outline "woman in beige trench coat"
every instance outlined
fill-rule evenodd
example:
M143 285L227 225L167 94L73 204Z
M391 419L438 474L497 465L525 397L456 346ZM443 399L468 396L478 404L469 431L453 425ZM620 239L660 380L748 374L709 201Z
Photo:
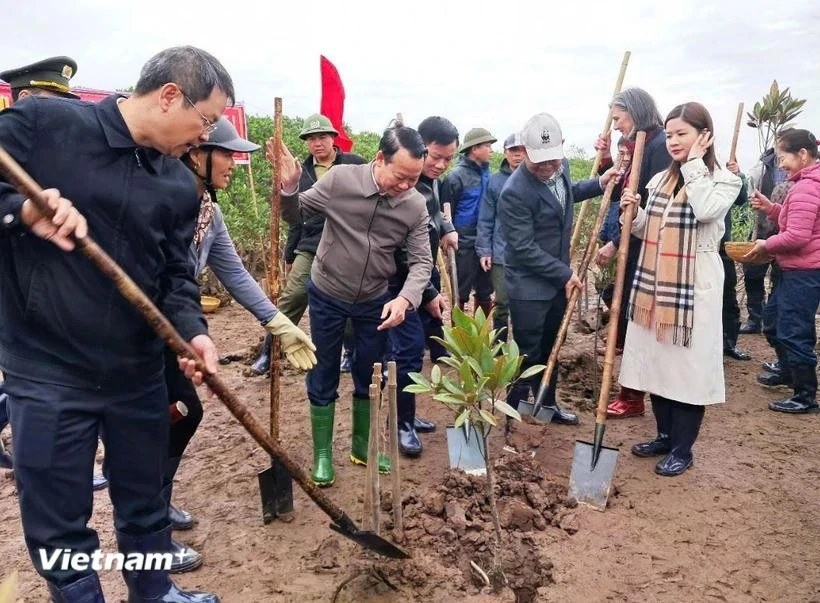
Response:
M649 198L645 209L640 208L638 196L625 190L620 205L638 204L632 233L644 241L629 302L629 320L619 381L622 386L649 392L658 429L656 439L633 446L632 452L639 457L664 456L656 465L656 473L668 476L680 475L693 464L692 446L697 437L706 405L724 402L725 393L722 358L721 306L724 272L717 250L724 231L724 219L741 189L741 180L718 166L713 148L712 121L708 111L698 103L687 103L672 110L665 120L666 144L673 161L669 169L656 175L647 186Z

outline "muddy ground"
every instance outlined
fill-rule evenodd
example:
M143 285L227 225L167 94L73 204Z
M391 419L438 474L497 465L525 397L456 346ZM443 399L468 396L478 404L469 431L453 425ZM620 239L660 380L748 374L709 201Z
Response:
M207 400L204 420L178 473L175 501L199 519L194 529L175 536L205 554L202 568L175 578L182 587L215 590L226 603L278 601L455 601L820 601L820 521L818 510L820 415L790 416L769 412L765 403L788 392L767 390L753 382L761 361L770 359L769 349L761 336L741 336L740 347L754 354L751 362L725 360L728 404L709 409L696 447L694 468L676 479L655 476L652 461L631 456L629 446L654 434L653 416L609 422L605 443L621 448L612 495L605 513L574 505L565 498L575 438L590 439L594 420L591 412L597 372L591 335L571 334L564 356L560 397L566 406L581 410L581 427L517 425L512 441L522 453L500 452L498 494L506 551L502 562L509 586L494 594L469 563L488 569L492 551L491 524L482 481L449 471L444 430L423 436L424 455L418 460L402 459L407 546L414 559L402 562L378 560L328 529L328 519L295 487L296 518L290 523L262 524L256 474L267 465L266 455L217 400ZM0 475L0 577L19 569L21 601L47 601L46 588L33 570L24 548L13 475ZM364 470L349 463L351 377L342 376L334 448L337 482L327 492L358 521L362 513ZM283 382L283 443L304 468L311 466L311 439L303 377L287 370ZM251 354L250 348L261 341L262 331L247 312L233 305L209 316L212 333L222 353ZM221 374L262 422L267 422L269 380L247 377L244 361L221 366ZM103 550L115 551L110 503L106 490L96 493L92 525L100 532ZM126 591L117 572L103 572L102 581L108 601L124 601ZM418 413L443 425L448 419L448 409L421 397ZM385 495L382 516L389 536L390 504ZM495 450L505 443L497 433Z

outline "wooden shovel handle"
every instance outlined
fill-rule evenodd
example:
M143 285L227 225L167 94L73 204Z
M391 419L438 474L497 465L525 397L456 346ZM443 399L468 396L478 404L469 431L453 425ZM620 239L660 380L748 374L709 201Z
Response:
M623 223L617 257L617 265L612 302L610 308L610 317L608 327L608 333L601 385L596 413L596 424L604 424L606 420L606 411L609 400L614 363L615 351L624 286L627 258L631 235L631 229L635 211L635 205L629 205L623 212ZM640 180L646 134L643 130L637 133L628 187L633 193L637 191Z
M546 368L543 373L541 383L541 388L548 387L555 368L560 350L565 341L569 326L576 303L582 292L578 289L574 289L568 301L555 342L546 363ZM608 212L613 192L617 182L617 178L612 178L606 188L598 212L593 232L598 233ZM586 276L597 241L597 237L590 236L584 255L578 270L578 277L586 286Z
M208 373L201 358L183 339L168 320L145 294L122 269L89 235L81 239L75 238L76 248L113 282L118 291L133 305L157 334L179 355L195 361L197 369L204 375L204 380L212 392L219 398L253 438L269 455L281 463L308 496L347 533L353 533L358 529L345 512L325 495L310 481L306 472L295 463L254 417L249 410L217 375ZM4 149L0 146L0 170L5 176L7 181L15 186L19 192L33 202L40 213L50 218L55 214L42 197L42 189Z

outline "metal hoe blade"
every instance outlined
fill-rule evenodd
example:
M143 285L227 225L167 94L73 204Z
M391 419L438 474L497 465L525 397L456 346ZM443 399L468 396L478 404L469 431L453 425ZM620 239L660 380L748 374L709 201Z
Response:
M340 526L335 523L332 523L328 526L333 530L366 548L386 557L397 559L405 559L410 558L410 554L402 548L373 532L355 529L349 529L343 526Z
M570 479L568 496L582 503L601 511L605 510L615 471L618 457L618 449L602 446L597 461L593 467L593 444L588 442L576 441Z

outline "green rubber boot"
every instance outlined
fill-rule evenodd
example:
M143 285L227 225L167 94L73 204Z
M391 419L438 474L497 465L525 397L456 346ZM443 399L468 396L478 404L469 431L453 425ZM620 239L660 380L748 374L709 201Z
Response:
M311 479L318 487L329 487L335 482L335 473L332 458L332 446L335 412L335 402L325 406L310 405L310 414L312 430L314 459L311 475Z
M369 399L354 398L352 407L353 413L353 420L352 441L350 459L354 464L367 465L370 422L370 403ZM383 474L389 474L390 470L390 460L384 455L379 452L379 472Z

